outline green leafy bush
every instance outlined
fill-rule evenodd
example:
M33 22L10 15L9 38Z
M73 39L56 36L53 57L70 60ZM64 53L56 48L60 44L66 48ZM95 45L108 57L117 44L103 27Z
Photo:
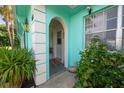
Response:
M8 33L6 29L6 25L3 24L2 26L0 23L0 46L10 46L9 41Z
M5 24L0 24L0 47L5 46L11 46L10 43L8 33L7 28ZM13 39L14 46L12 47L20 47L20 38L18 34L14 28L14 41Z
M77 69L76 78L76 82L74 87L92 87L97 88L114 87L124 87L124 69L123 71L124 65L124 57L123 53L117 52L110 52L107 50L107 46L97 38L94 38L90 44L88 48L86 48L84 52L81 52L81 58Z
M24 79L31 79L31 77L32 77L35 65L35 63L32 55L32 51L30 51L27 49L20 49L22 48L16 49L0 48L0 87L6 87L6 84L10 83L9 84L8 88L9 87L20 87L22 82L23 82Z

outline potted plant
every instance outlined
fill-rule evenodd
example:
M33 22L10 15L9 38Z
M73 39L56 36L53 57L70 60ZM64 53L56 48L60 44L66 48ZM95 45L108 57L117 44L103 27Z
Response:
M77 69L77 67L76 66L72 66L68 68L68 71L72 73L76 73Z
M21 87L22 83L24 79L31 79L33 75L35 64L35 63L34 59L32 55L32 51L30 49L30 51L27 49L20 48L16 49L18 48L12 49L4 48L0 48L0 87Z

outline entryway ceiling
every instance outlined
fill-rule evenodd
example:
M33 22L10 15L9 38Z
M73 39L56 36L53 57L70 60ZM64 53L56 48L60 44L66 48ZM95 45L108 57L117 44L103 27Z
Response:
M77 13L86 8L86 5L67 5L67 7L68 7L71 14L72 15Z

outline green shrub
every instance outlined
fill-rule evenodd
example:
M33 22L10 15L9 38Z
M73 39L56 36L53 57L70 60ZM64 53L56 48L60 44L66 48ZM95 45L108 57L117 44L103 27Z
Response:
M32 51L28 51L28 49L20 49L22 48L17 49L1 48L0 49L0 86L4 86L7 82L8 83L13 87L20 87L17 85L20 85L24 79L30 79L32 77L34 69L35 63L32 55Z
M9 41L8 33L7 30L6 25L2 24L0 24L0 46L10 46Z
M84 52L81 52L81 58L77 69L76 78L76 82L74 87L92 87L97 88L114 87L124 87L124 70L123 72L124 64L124 55L122 53L118 52L108 52L107 47L105 44L98 39L96 38L94 38L90 44L88 48L86 48Z

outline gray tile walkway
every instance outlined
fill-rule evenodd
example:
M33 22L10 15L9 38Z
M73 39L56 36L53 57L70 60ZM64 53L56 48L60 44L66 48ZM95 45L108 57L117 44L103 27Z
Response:
M50 78L52 75L53 77L55 73L56 74L65 70L66 68L65 69L64 64L60 63L55 65L54 64L53 65L51 61L50 64Z
M58 75L54 76L54 77L43 84L37 87L40 88L72 88L74 84L75 80L74 76L76 75L67 71L64 71L64 72Z

